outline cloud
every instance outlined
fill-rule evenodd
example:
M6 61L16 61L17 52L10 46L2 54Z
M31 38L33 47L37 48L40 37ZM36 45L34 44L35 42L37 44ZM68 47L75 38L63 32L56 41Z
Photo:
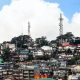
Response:
M80 12L75 12L77 13L74 13L71 24L70 23L72 34L73 32L75 36L80 36Z
M76 13L73 17L72 23L70 24L69 25L68 20L64 15L63 11L61 11L60 7L59 9L59 4L55 3L50 3L43 0L12 0L12 3L8 6L4 6L3 10L0 13L0 38L1 36L0 42L4 41L9 40L13 37L20 35L22 32L27 35L28 21L30 21L31 25L31 34L32 38L41 37L41 36L45 36L49 39L52 40L50 39L55 39L57 35L58 37L59 33L59 16L61 12L63 14L64 22L64 33L68 31L72 31L73 30L74 33L74 29L72 29L74 25L76 21L75 20L76 16L80 16L77 14Z

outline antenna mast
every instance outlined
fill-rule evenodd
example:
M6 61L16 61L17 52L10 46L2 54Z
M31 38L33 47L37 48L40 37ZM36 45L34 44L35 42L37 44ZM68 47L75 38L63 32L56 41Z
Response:
M30 22L28 22L28 34L30 37Z
M63 20L61 12L60 15L59 21L60 19L59 27L60 25L59 34L60 36L63 35Z

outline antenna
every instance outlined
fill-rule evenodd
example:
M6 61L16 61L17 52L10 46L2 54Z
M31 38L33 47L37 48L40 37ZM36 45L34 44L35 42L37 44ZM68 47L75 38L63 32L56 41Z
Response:
M30 22L28 20L28 34L30 37Z
M63 20L61 12L60 15L59 21L60 19L59 27L60 25L59 34L60 36L63 35Z
M60 43L61 45L63 42L62 36L63 34L63 21L62 14L60 12L60 16L59 21L60 19L59 27L60 25L59 32L59 36L61 36Z
M21 35L23 35L23 24L21 27Z

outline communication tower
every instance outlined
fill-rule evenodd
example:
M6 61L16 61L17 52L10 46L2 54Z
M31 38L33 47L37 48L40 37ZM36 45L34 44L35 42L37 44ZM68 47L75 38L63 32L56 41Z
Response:
M30 37L30 22L28 20L28 34Z
M59 26L60 26L59 30L59 34L60 36L63 35L63 20L61 12L60 14L60 18L59 19L60 21Z

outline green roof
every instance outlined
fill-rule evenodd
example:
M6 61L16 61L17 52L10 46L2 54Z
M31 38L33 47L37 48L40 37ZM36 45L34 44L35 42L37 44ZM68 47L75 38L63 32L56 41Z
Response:
M0 59L0 64L4 63L3 62L3 59L1 57Z
M30 52L27 50L22 50L21 49L20 54L28 54Z

